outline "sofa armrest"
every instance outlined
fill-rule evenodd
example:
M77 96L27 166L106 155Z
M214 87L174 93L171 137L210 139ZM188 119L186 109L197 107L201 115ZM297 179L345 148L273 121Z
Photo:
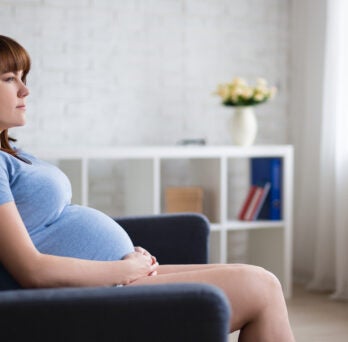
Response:
M27 340L39 342L50 341L50 342L95 341L104 342L108 341L129 342L136 341L171 342L178 341L223 342L227 341L230 310L225 296L221 290L213 286L204 284L170 284L172 285L132 286L120 288L107 287L89 288L73 288L7 291L0 292L0 340L14 342Z
M113 218L128 232L135 246L142 246L157 258L160 264L200 264L208 262L209 223L206 217L200 214L187 213L181 214L169 214L142 216L125 217Z

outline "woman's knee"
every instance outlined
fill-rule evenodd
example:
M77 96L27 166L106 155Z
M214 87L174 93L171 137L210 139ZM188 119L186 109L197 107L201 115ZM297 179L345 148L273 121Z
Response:
M282 287L280 282L278 278L271 272L263 268L258 266L248 265L240 265L240 275L244 280L245 285L247 289L249 289L251 294L256 294L258 298L264 299L265 303L270 301L274 296L276 294L282 293Z
M253 317L257 317L261 313L265 312L266 309L280 301L282 294L281 284L275 275L261 267L243 264L232 264L220 270L221 279L219 283L226 292L231 301L232 308L234 309L234 325L241 326L247 322Z
M251 268L250 272L252 272L256 281L258 282L258 285L266 290L270 290L271 292L276 291L281 291L282 289L281 284L279 280L273 273L269 271L264 268L257 266L251 266Z

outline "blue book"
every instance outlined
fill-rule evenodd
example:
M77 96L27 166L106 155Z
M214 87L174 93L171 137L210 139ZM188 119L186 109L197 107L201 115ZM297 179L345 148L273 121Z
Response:
M257 218L259 220L281 220L282 216L282 158L251 158L250 162L251 172L251 179L250 181L252 185L260 186L264 186L268 181L271 185L270 190L268 195L262 208Z

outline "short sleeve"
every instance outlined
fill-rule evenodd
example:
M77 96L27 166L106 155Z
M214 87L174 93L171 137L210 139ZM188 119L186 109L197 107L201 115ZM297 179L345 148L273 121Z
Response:
M5 163L2 162L4 161L0 159L0 205L1 205L8 202L14 201L13 195L10 186L9 174Z

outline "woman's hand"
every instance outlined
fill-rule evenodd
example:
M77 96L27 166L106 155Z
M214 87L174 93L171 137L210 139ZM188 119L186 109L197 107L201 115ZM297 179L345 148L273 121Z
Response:
M135 251L125 256L123 259L124 260L130 263L130 267L128 269L130 273L129 275L130 283L142 277L149 276L153 276L157 275L157 269L159 265L155 257L151 255L148 251L141 247L135 247Z
M156 257L152 255L145 249L139 246L136 246L135 248L135 252L141 253L143 255L147 257L151 258L152 263L153 265L157 263L158 266L158 263ZM156 275L157 273L157 272L156 270L156 274L150 274L152 275Z

